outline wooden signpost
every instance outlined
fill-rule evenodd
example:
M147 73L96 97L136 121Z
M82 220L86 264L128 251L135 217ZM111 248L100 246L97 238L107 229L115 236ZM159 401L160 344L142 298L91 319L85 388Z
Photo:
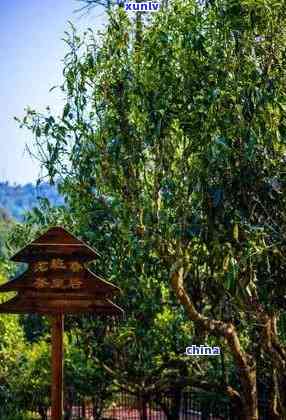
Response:
M123 310L109 299L120 292L119 288L111 283L106 281L86 268L86 264L99 256L98 252L72 235L61 227L54 227L21 250L10 259L16 262L25 262L29 264L28 269L21 275L0 286L0 292L18 292L15 297L0 305L0 313L35 313L45 315L49 315L51 320L52 354L52 420L62 420L63 412L63 347L64 313L85 313L90 312L108 315L122 315Z

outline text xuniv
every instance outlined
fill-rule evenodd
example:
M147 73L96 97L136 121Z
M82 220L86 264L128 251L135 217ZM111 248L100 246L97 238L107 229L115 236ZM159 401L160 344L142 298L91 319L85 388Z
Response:
M149 2L140 3L134 2L128 2L126 3L124 2L124 10L127 11L140 11L142 12L147 11L151 12L158 11L161 5L159 4L161 3L157 3L149 1ZM121 3L122 4L123 2L119 1L118 3L120 4Z

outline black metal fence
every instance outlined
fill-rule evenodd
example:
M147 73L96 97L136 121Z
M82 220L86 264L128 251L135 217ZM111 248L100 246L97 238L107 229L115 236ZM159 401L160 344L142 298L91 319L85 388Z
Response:
M171 419L182 420L231 420L235 419L231 415L230 405L229 401L218 395L188 391L183 391L179 396L178 402L178 394L175 395L169 394L160 399L154 398L145 399L139 396L138 397L121 392L114 395L113 401L109 403L103 411L100 418L103 420L167 420ZM89 401L75 403L72 409L72 415L65 418L75 420L95 420L92 403Z
M142 397L136 397L123 392L115 394L112 402L108 403L99 420L169 420L170 418L178 420L236 420L238 414L232 408L229 400L217 394L205 393L194 391L184 391L181 393L179 406L171 414L171 409L174 405L175 395L170 394L163 397L160 403L157 399L144 400ZM98 420L93 414L92 403L79 403L73 406L72 415L71 420L80 420L84 419L91 420ZM268 420L268 404L266 393L259 401L259 420Z
M146 396L135 396L122 392L112 393L107 401L98 403L98 398L81 399L65 402L65 413L64 420L237 420L237 409L233 409L229 400L221 395L202 392L199 390L185 390L179 393L165 395L160 397L155 395L147 399ZM39 411L33 418L32 413L30 417L21 416L21 411L9 410L9 400L2 407L0 404L0 420L11 420L27 418L32 419L39 419ZM268 420L268 394L266 388L264 393L260 393L259 404L259 420ZM50 420L51 416L50 409L49 412L43 411L40 416L41 420Z

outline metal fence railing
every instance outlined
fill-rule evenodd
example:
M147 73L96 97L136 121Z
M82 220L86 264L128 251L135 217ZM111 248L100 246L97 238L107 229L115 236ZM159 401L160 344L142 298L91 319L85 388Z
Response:
M221 395L191 390L185 390L180 393L178 398L178 394L168 394L160 397L147 399L141 396L136 396L121 392L114 393L109 400L105 402L105 407L100 414L92 402L95 398L76 400L69 402L69 410L65 411L64 420L168 420L172 418L174 420L237 420L237 410L232 409L230 401ZM268 406L267 395L264 395L259 401L259 420L268 420ZM0 420L14 419L18 416L13 416L1 415L0 409ZM40 418L51 419L51 413L49 409L46 416ZM39 419L39 413L35 418Z
M202 394L194 392L182 392L180 396L180 400L174 409L176 395L169 394L165 396L160 400L156 399L145 400L138 396L137 398L125 393L119 393L114 396L114 400L106 407L101 416L101 420L168 420L167 414L171 414L179 420L232 420L230 406L228 401L217 395ZM94 420L92 404L88 403L85 404L78 402L73 405L70 420ZM50 418L50 412L47 417Z

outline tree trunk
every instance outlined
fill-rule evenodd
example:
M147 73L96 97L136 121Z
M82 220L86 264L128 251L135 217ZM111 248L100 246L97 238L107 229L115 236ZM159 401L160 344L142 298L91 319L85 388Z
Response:
M73 402L71 401L66 401L64 407L64 420L71 420L72 418L72 408Z
M245 419L250 420L258 420L258 401L257 394L256 371L256 366L253 366L244 371L240 373L240 378L242 386L241 394L243 409L245 413Z
M140 420L148 420L147 417L147 403L145 398L144 397L140 397Z
M174 266L170 276L172 286L180 303L186 308L189 318L197 325L208 332L210 335L221 337L225 339L232 355L236 366L241 384L241 399L243 412L245 420L258 420L257 388L256 379L256 368L255 359L244 351L241 347L240 342L235 327L232 323L225 323L225 322L207 318L197 311L189 295L184 288L184 268L179 261Z
M269 420L281 420L278 407L278 398L277 379L276 370L272 368L270 385L268 412Z
M207 402L202 402L201 413L201 420L210 420L210 411L209 406L205 403Z
M86 406L85 401L83 398L82 405L82 416L85 420L86 414Z
M270 360L270 369L271 383L269 407L269 416L270 420L286 420L286 377L285 373L286 365L286 352L284 347L280 343L278 336L276 324L277 318L275 314L262 314L262 320L263 324L262 331L262 346L266 355Z
M182 391L180 388L178 388L174 390L174 396L173 394L172 400L170 412L168 416L168 420L179 420L180 418L181 399Z

